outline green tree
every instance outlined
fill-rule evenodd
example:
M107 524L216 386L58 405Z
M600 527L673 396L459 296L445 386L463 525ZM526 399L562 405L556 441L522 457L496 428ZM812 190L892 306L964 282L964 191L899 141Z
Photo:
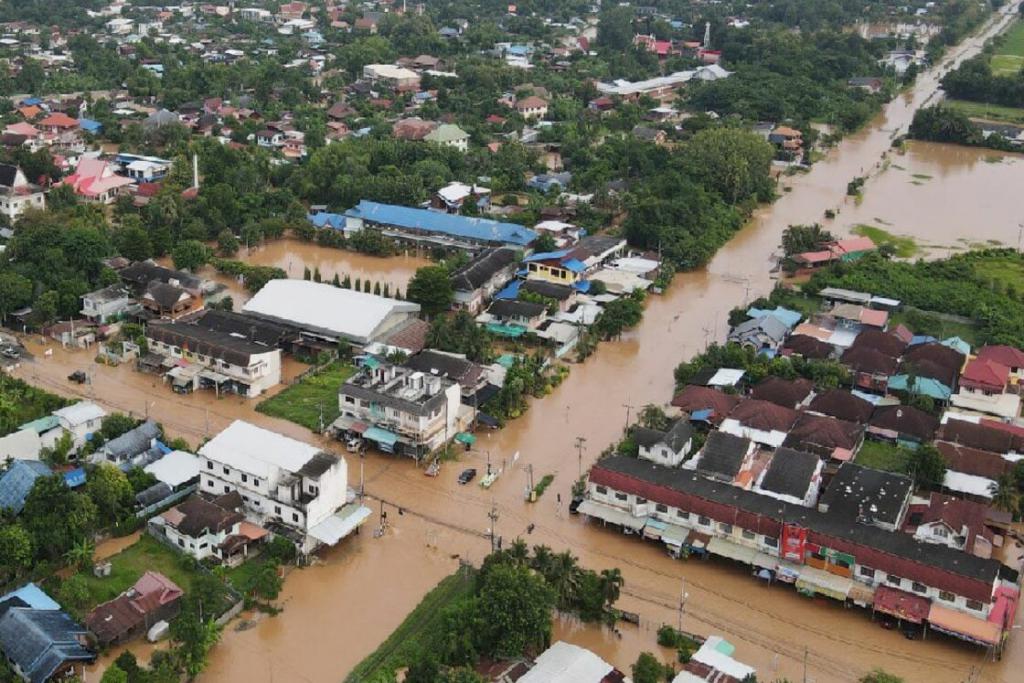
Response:
M100 679L100 683L129 683L129 676L127 672L122 669L115 663L112 663L106 670Z
M823 229L820 224L815 223L808 225L789 225L783 233L782 242L784 253L788 256L818 249L825 243L835 239L831 232Z
M859 679L859 683L903 683L903 678L890 674L879 668L877 668L867 674L866 674Z
M631 668L633 683L660 683L665 680L667 667L660 662L651 652L642 652Z
M942 484L947 469L945 460L936 447L930 444L920 445L916 450L911 451L908 466L909 472L913 477L917 487L936 491Z
M32 537L21 525L12 523L0 527L0 569L9 576L16 576L33 566L34 555Z
M116 521L126 510L130 509L133 498L132 486L126 474L118 467L112 463L104 462L95 467L89 475L85 490L96 506L100 519L109 523Z
M238 251L240 247L239 241L229 229L225 228L219 232L217 236L218 252L221 256L226 257L234 256Z
M12 271L0 271L0 321L4 321L10 313L30 303L32 298L32 280Z
M203 613L203 618L200 618L201 609L200 604L186 597L186 603L181 613L171 624L170 631L172 640L175 645L175 656L186 673L191 678L198 676L208 665L209 652L220 639L222 629L216 623L212 614L208 611Z
M543 647L549 639L551 626L551 612L554 606L554 594L542 578L526 568L500 564L486 573L479 593L478 612L480 621L479 638L483 652L489 656L509 657L518 656L529 648Z
M26 530L31 534L36 552L45 559L58 559L76 543L87 537L94 530L98 514L96 506L88 496L75 493L68 488L61 475L38 478L27 498L21 517Z
M543 231L534 243L533 247L536 252L551 252L557 250L557 245L555 239L551 233Z
M406 295L407 299L420 305L424 314L433 317L449 309L454 299L454 292L446 268L439 266L425 266L418 269L408 285Z
M113 413L104 417L101 422L100 433L105 440L108 441L116 438L135 428L140 423L136 419L122 413Z
M278 567L273 563L264 561L254 575L250 587L251 592L260 597L271 600L276 599L280 593L283 583L283 581L278 572Z
M210 256L208 248L200 241L193 239L189 239L181 242L172 250L172 258L175 268L188 270L194 272L208 262Z
M621 572L618 568L607 569L602 570L600 574L602 590L606 607L612 607L619 597L624 583L624 578Z
M84 538L77 541L64 555L63 559L69 566L81 570L89 568L92 564L95 552L95 545L88 538Z
M729 203L735 204L751 198L763 201L770 199L773 191L770 175L771 162L774 156L774 150L771 144L758 135L747 130L721 127L702 130L693 136L685 150L686 160L693 177L704 178L708 187L717 192Z

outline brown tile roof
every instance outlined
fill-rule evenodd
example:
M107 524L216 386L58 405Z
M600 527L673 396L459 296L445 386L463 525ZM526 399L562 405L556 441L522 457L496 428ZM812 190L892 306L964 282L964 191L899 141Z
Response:
M871 403L845 390L839 389L832 389L816 396L808 406L808 410L851 422L860 423L866 423L871 417L874 407Z
M726 394L720 391L706 387L691 385L686 385L673 399L670 404L689 413L709 409L713 411L711 422L718 423L728 415L740 400L737 396Z
M389 336L386 342L389 346L394 346L409 350L413 354L420 352L426 347L426 338L430 328L430 324L418 318L411 320Z
M872 427L896 432L915 437L923 441L930 441L934 436L940 422L933 416L913 407L902 405L895 406L881 406L876 409L869 422Z
M736 420L746 427L766 431L788 431L796 421L799 415L797 411L762 400L754 399L747 399L738 404L727 417Z
M177 506L176 510L181 515L181 519L175 525L179 532L191 537L198 537L208 530L218 532L229 529L245 519L242 515L208 501L198 496L193 496Z
M983 504L933 492L930 496L928 504L911 505L908 510L907 520L903 530L912 534L919 526L941 521L951 529L954 535L960 535L963 528L967 528L965 552L973 552L975 541L979 536L991 541L994 533L986 526L989 506Z
M895 373L897 368L897 359L869 346L853 346L841 355L841 362L856 371L889 376Z
M1024 367L1024 352L1016 348L1006 345L995 345L979 348L976 353L977 357L991 360L1011 368L1020 368Z
M987 451L998 454L1024 450L1024 438L1013 433L984 425L950 418L942 428L941 436L944 440Z
M888 332L872 329L865 329L858 334L851 348L871 348L894 358L899 356L903 353L907 346L906 342L892 332Z
M807 398L813 390L813 382L802 378L791 380L773 376L766 379L755 386L751 392L751 398L768 401L786 408L794 408Z
M994 453L946 441L937 441L935 445L946 462L948 469L966 474L997 480L1001 475L1011 472L1014 467L1013 463Z
M785 344L784 348L790 351L794 354L810 359L824 359L830 357L833 351L833 347L828 343L810 336L802 334L795 334L789 338Z
M862 441L864 429L861 425L829 417L805 413L797 420L783 445L793 448L813 452L821 456L829 456L836 448L851 451Z

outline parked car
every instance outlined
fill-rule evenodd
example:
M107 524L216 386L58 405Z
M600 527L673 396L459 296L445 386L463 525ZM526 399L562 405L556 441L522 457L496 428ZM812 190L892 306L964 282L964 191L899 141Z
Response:
M75 371L68 376L68 380L75 383L80 384L84 384L88 378L85 372L81 370L77 370L79 371Z
M462 471L458 477L458 481L460 485L464 485L469 483L475 478L477 474L477 470L474 468L469 468Z
M362 452L364 444L362 439L358 438L351 438L346 441L346 450L350 453L358 453Z
M0 346L0 356L10 359L16 359L20 356L18 350L14 345L4 345Z

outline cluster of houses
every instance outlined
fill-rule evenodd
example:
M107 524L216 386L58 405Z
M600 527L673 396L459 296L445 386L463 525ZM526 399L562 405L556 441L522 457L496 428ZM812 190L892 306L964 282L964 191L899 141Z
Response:
M1010 473L1024 454L1024 428L1020 423L1020 383L1024 352L1007 346L971 347L958 338L938 340L887 322L899 302L858 292L827 288L820 293L827 305L824 313L804 322L802 314L784 308L748 310L749 320L734 327L729 340L765 354L838 361L850 370L853 387L821 389L809 380L770 376L750 386L742 369L714 368L695 374L670 402L680 416L664 431L636 427L631 436L638 454L618 454L599 460L589 474L586 497L578 510L592 519L663 544L672 555L716 556L747 565L757 578L794 584L798 591L871 609L874 614L912 628L925 627L999 651L1011 630L1019 601L1021 562L1009 515L990 506L1000 476ZM936 492L919 492L912 478L860 464L859 455L874 450L879 443L911 450L934 444L947 468ZM937 410L929 412L920 407L921 396L930 398Z

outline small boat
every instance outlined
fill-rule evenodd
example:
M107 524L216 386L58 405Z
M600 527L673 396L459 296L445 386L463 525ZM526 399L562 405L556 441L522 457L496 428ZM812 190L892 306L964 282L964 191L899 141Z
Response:
M436 459L429 464L424 473L425 475L430 477L434 477L438 476L440 469L440 462Z

